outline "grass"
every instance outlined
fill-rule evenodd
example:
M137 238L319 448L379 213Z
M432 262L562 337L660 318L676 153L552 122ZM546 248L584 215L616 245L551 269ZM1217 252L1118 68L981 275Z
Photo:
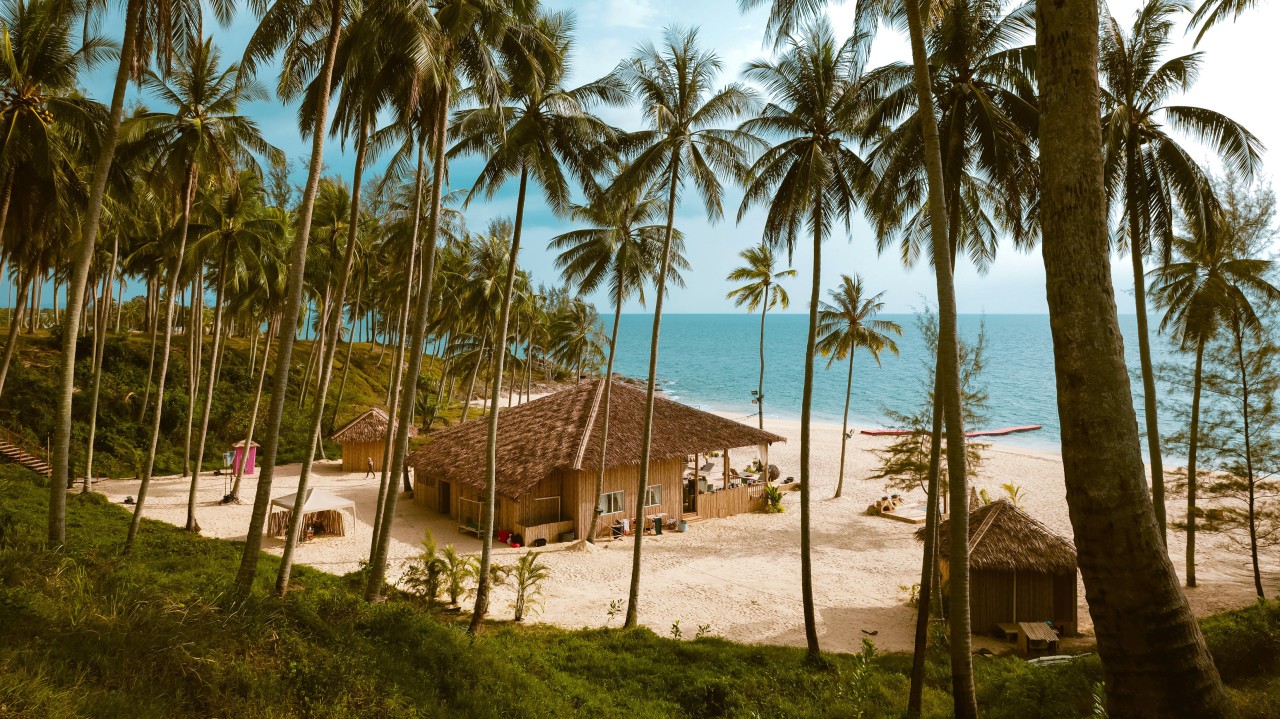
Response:
M105 343L93 472L100 477L136 477L150 439L151 418L139 422L150 356L149 335L110 335ZM49 334L22 335L0 403L0 426L26 436L33 447L44 448L53 433L54 413L48 410L49 398L57 395L57 359L60 349ZM211 410L203 467L210 469L223 467L223 453L247 431L257 384L257 369L250 366L250 342L245 338L229 340ZM155 472L160 475L181 472L188 400L186 339L176 336L168 375ZM386 396L392 355L383 356L369 343L356 343L337 419L338 426L371 406L382 406ZM299 462L307 442L311 408L299 409L298 397L312 341L300 341L294 348L290 399L286 403L278 462ZM72 467L83 475L88 439L91 339L80 340L77 369L77 395L73 410ZM337 354L324 421L327 435L346 358L345 343ZM439 366L430 359L423 371L422 392L434 398ZM209 346L207 342L196 412L201 412L207 378ZM327 441L324 448L328 457L340 456L340 447ZM443 414L445 422L454 421L461 412L458 405ZM199 435L198 415L190 450L195 453ZM257 367L261 368L263 342L258 343ZM269 398L270 382L264 389L263 411ZM0 344L8 336L0 331ZM255 433L261 440L261 423Z
M233 601L228 591L242 545L203 538L151 521L131 556L118 554L129 513L96 495L73 495L69 502L68 548L56 553L41 549L47 488L43 479L11 465L0 465L0 663L0 717L243 717L247 718L442 717L485 718L648 717L898 717L904 707L910 656L829 654L825 668L806 667L800 649L735 644L713 637L678 642L644 629L599 628L571 631L496 622L472 642L454 615L431 610L403 594L374 606L360 600L361 576L336 577L298 566L291 595L283 600L268 597L278 559L264 554L255 591L247 601ZM980 701L985 717L1027 719L1089 716L1102 667L1092 656L1063 666L1037 668L1010 658L975 659ZM1280 609L1272 603L1207 620L1206 632L1245 717L1273 716L1280 705ZM949 716L945 651L930 658L925 716Z

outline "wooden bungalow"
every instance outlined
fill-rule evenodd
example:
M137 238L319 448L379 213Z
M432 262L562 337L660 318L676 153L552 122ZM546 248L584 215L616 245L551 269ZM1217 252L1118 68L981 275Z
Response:
M1001 632L1000 625L1051 622L1062 629L1063 636L1074 636L1078 630L1077 571L1076 551L1072 542L1056 534L1005 498L973 509L969 517L970 587L970 619L974 632ZM949 519L939 523L938 562L944 600L948 597ZM917 539L924 540L923 528L916 532Z
M495 528L519 534L526 545L579 538L589 531L593 513L599 510L598 536L609 535L611 527L635 516L645 399L645 391L618 381L612 383L604 489L599 495L594 491L601 461L604 380L598 379L500 412ZM648 525L655 519L687 521L706 516L728 516L760 503L763 487L735 483L726 471L723 491L709 491L683 476L689 455L766 445L786 439L658 396L655 401L645 517ZM475 531L479 527L486 476L487 422L475 421L433 433L431 441L410 455L409 464L415 469L415 502L456 519L461 531Z
M333 433L331 439L342 446L342 469L348 472L366 472L370 458L375 471L382 471L384 448L388 430L389 420L387 413L379 408L372 408L345 424ZM410 437L417 435L417 427L410 425Z

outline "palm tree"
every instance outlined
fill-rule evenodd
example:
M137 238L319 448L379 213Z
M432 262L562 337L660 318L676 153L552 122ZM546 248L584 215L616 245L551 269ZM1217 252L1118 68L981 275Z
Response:
M639 150L629 166L614 180L619 189L632 190L661 184L667 188L666 221L657 282L642 435L638 489L636 497L636 527L643 526L643 509L648 479L661 314L671 262L675 215L681 187L691 178L711 221L723 215L721 173L741 175L751 138L743 132L716 127L751 110L755 102L751 91L734 83L716 91L712 84L722 65L716 53L699 48L696 29L667 28L662 45L642 44L612 74L633 93L650 128L630 135L628 143ZM634 533L632 570L625 627L637 625L641 554L643 531Z
M421 178L422 152L429 138L432 151L432 184L428 208L422 208L421 193L415 191L415 228L422 217L427 221L425 245L422 249L416 301L409 312L413 321L406 329L412 351L399 392L399 408L389 466L393 480L404 471L413 404L416 396L433 287L438 239L442 225L443 183L448 167L446 140L449 128L449 110L454 99L455 84L464 78L472 83L466 96L481 105L495 107L501 100L497 50L527 28L534 8L524 3L513 6L493 0L455 0L438 6L433 17L424 19L423 26L436 28L430 37L435 44L428 63L416 69L413 79L415 90L400 109L402 122L418 129L419 174ZM373 553L365 595L370 602L379 598L383 592L391 524L398 492L387 491L381 513L381 526L377 529L378 545ZM414 231L415 246L419 231Z
M664 226L656 223L665 215L666 209L660 192L643 193L618 189L597 194L588 205L572 207L571 215L574 219L593 226L553 237L548 246L561 251L556 261L566 282L574 285L580 294L588 294L607 284L608 295L614 300L614 313L606 366L600 456L595 488L597 504L586 539L594 544L599 525L598 497L603 493L611 402L612 377L620 318L624 302L635 293L644 304L644 285L654 279L655 270L659 266ZM683 235L677 230L674 234L669 281L673 286L684 286L679 271L689 267L683 255Z
M951 261L942 146L933 94L932 74L926 49L921 7L913 2L904 2L904 6L912 54L914 87L921 118L921 136L926 172L930 239L937 291L939 339L935 395L941 398L942 413L934 419L935 430L945 425L947 437L947 468L952 506L966 507L966 455L962 411L954 279ZM977 716L977 702L970 655L971 637L969 621L968 554L968 514L956 511L951 518L950 594L952 606L960 608L950 616L950 648L954 712L957 719L969 719ZM922 681L913 681L908 716L918 715ZM916 626L916 663L922 662L927 634L922 626ZM859 27L865 27L873 22L878 8L869 7L859 20ZM933 517L937 511L936 506L928 508L928 516ZM926 551L923 561L928 565L932 552ZM921 573L934 571L931 566L924 566Z
M572 17L561 12L542 15L507 38L501 53L508 94L501 106L484 106L459 113L454 122L458 139L449 156L480 153L488 156L467 201L481 195L491 199L509 180L519 177L516 211L505 271L505 282L493 341L495 349L489 396L487 478L482 527L482 547L476 591L476 602L469 630L473 635L478 629L488 606L497 462L496 452L501 390L526 200L530 179L539 186L552 210L563 214L570 205L570 176L580 184L594 189L594 176L612 160L607 144L614 139L615 131L589 111L597 101L618 105L627 97L614 78L609 77L572 90L563 86L571 50Z
M251 5L261 20L246 48L243 64L248 75L254 74L258 65L286 46L286 60L277 93L285 99L292 97L303 84L297 72L317 71L316 103L309 132L312 141L308 174L297 215L295 234L287 265L289 272L278 329L280 333L260 459L261 467L250 524L235 584L237 594L247 595L253 584L269 505L288 383L299 310L302 300L308 247L315 201L322 170L330 91L333 84L337 52L347 3L342 0L254 0ZM318 68L313 55L304 63L298 54L314 50L311 45L324 46Z
M71 46L76 4L46 0L21 0L6 6L0 24L6 52L0 53L0 150L0 241L4 241L6 224L22 224L22 217L10 217L10 206L16 206L15 216L34 200L33 193L62 194L74 177L80 149L93 146L106 121L106 108L79 95L76 88L81 73L93 67L111 51L109 41L93 35L83 38L79 50ZM0 369L0 394L16 347L19 312L35 279L33 272L22 272L21 254L15 251L23 240L14 241L12 233L7 243L0 243L11 260L18 288Z
M203 255L213 251L219 259L213 278L216 288L216 296L213 329L213 347L202 413L195 466L192 475L188 500L186 530L199 533L199 525L195 515L196 500L214 394L220 367L219 359L223 336L223 321L227 292L235 289L238 275L245 272L262 273L262 264L284 228L277 215L262 205L263 191L260 176L252 170L243 170L231 180L220 182L203 194L195 211L200 220L192 240L193 248Z
M1099 182L1104 169L1098 77L1098 3L1089 0L1037 4L1042 178L1040 212L1048 300L1053 335L1066 492L1082 576L1107 677L1107 712L1112 716L1168 716L1227 717L1234 713L1162 541L1143 475L1142 456L1111 280L1106 190Z
M1174 239L1175 261L1152 272L1156 280L1152 293L1158 305L1167 308L1159 329L1162 333L1169 331L1178 339L1183 350L1193 350L1195 357L1189 436L1187 474L1187 500L1186 585L1196 587L1195 556L1197 465L1203 362L1206 346L1218 333L1238 321L1244 330L1256 330L1262 326L1255 305L1280 300L1280 291L1268 280L1274 264L1269 260L1257 258L1255 252L1218 217L1206 224L1189 222L1190 235Z
M897 322L875 319L883 308L883 292L865 298L862 277L843 275L838 289L828 291L832 303L822 302L818 311L818 334L817 351L829 358L828 367L838 360L849 359L842 429L841 456L838 482L834 497L839 498L842 493L845 465L846 445L849 438L848 419L852 383L854 352L860 348L865 349L880 366L880 352L887 350L896 356L899 350L890 335L902 335L902 329Z
M132 119L126 137L128 143L122 150L122 159L145 154L152 159L154 176L161 177L167 172L180 167L180 196L181 214L176 230L175 264L170 273L164 335L150 441L126 544L130 549L139 529L157 451L173 329L173 319L180 275L187 245L192 206L199 187L201 169L215 175L237 166L257 167L252 153L267 154L277 151L264 141L255 123L239 113L239 102L265 98L264 88L242 75L236 63L220 70L220 55L209 39L202 44L190 46L168 81L149 71L143 80L146 88L173 110L169 112L145 112ZM195 531L193 514L187 528Z
M859 204L872 171L853 149L857 121L862 111L858 93L862 70L852 39L839 44L825 19L812 22L800 35L790 37L777 60L757 60L747 65L744 75L767 90L772 99L759 116L743 123L743 131L777 138L778 143L765 150L750 168L738 217L740 221L752 205L768 204L762 242L786 248L790 257L805 228L812 232L813 259L800 431L801 582L808 661L817 662L820 656L813 596L810 523L810 469L813 380L821 286L821 247L837 219L848 227L854 208Z
M76 341L80 333L82 302L96 249L99 226L106 189L117 148L127 86L130 79L137 79L147 54L154 53L157 59L172 59L175 48L183 49L201 39L197 28L201 21L203 3L199 0L127 0L118 66L114 82L110 108L97 152L80 230L80 242L71 251L71 268L67 283L68 308L65 314L59 370L59 390L55 401L56 415L51 459L52 469L49 534L49 544L55 548L65 542L65 494L58 488L65 487L70 476L70 447L73 397L75 386ZM209 6L221 24L229 24L235 9L234 0L211 0ZM105 3L91 2L86 12L98 9ZM86 6L77 2L71 11L73 16Z
M1009 235L1017 247L1028 250L1035 238L1034 211L1037 170L1034 143L1037 115L1034 82L1035 48L1022 43L1034 27L1033 4L1021 3L1002 15L1002 4L965 0L932 7L926 41L931 88L930 108L936 106L937 118L926 118L921 110L917 63L888 65L867 75L875 106L862 129L864 141L877 143L872 160L881 177L871 198L880 251L884 251L893 237L900 234L903 264L914 264L934 235L933 215L925 189L929 181L927 126L938 125L943 205L946 211L946 249L952 269L962 251L982 273L993 262L1001 234ZM907 714L918 715L922 693L928 605L932 587L937 511L927 512L925 550L922 560L920 615ZM953 616L953 648L958 686L969 687L968 633ZM942 402L935 402L931 446L940 448L944 424ZM967 596L968 572L955 572L948 578L952 597ZM941 451L930 453L929 496L935 496L942 457ZM952 567L967 567L967 541L951 541ZM879 13L874 6L860 6L859 27L865 27ZM965 486L952 483L952 497L964 507ZM967 688L959 693L961 705L972 706ZM959 522L951 523L957 539L966 536ZM968 607L967 601L957 599L952 606Z
M796 277L795 269L775 271L775 259L772 248L763 241L760 245L743 250L739 255L746 264L731 271L727 281L747 283L730 291L726 298L735 300L735 306L747 306L748 313L754 312L758 307L761 311L760 336L759 344L760 370L757 390L753 402L758 405L758 427L763 430L764 404L765 347L765 320L768 308L777 306L784 310L789 307L789 297L786 291L779 283L780 279Z
M1204 0L1194 13L1188 24L1188 28L1200 25L1194 44L1198 45L1210 28L1225 20L1236 20L1243 13L1259 4L1259 0Z
M1019 249L1029 249L1035 239L1033 209L1036 174L1034 139L1037 118L1034 78L1034 46L1022 44L1034 27L1034 5L1021 4L1001 16L999 4L961 0L943 7L927 38L940 127L948 224L949 248L953 266L962 251L981 272L993 261L1001 234L1008 234ZM875 144L872 162L881 176L872 198L879 250L884 253L895 236L901 237L900 252L904 265L914 265L928 244L931 228L922 185L928 181L923 166L922 124L913 86L913 66L896 62L868 73L867 82L875 104L862 128L863 141Z
M356 153L352 189L343 216L333 218L330 244L336 261L338 225L343 225L346 242L333 296L328 303L332 308L327 325L320 334L325 340L317 345L319 374L311 418L309 445L300 469L298 490L277 578L276 592L282 596L287 592L296 545L300 538L306 490L317 447L323 450L321 439L324 411L342 324L342 314L355 261L360 221L363 175L380 109L386 105L404 67L412 58L399 54L402 48L414 48L414 26L404 15L407 5L363 5L344 30L335 63L342 87L335 113L333 132L355 137ZM303 110L312 113L318 101L319 83L313 82Z
M1211 147L1232 170L1250 177L1260 161L1261 144L1247 129L1218 112L1204 108L1165 104L1172 93L1189 89L1198 71L1202 53L1193 53L1163 60L1175 16L1187 7L1181 0L1149 0L1137 14L1131 31L1126 33L1114 18L1106 19L1101 46L1100 69L1105 82L1103 126L1106 179L1110 200L1127 222L1127 236L1132 266L1153 500L1162 535L1165 531L1165 497L1154 372L1147 321L1144 256L1156 255L1165 263L1169 262L1176 202L1193 223L1205 223L1215 204L1206 174L1167 129L1176 129ZM1188 578L1189 586L1194 586L1194 572Z

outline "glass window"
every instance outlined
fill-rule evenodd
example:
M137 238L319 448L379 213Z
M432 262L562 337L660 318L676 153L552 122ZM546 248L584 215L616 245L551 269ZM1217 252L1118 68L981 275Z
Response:
M617 513L623 511L623 491L615 491L601 494L599 498L599 509L602 514L608 514Z
M646 487L645 502L646 507L658 505L662 503L662 485L651 485Z

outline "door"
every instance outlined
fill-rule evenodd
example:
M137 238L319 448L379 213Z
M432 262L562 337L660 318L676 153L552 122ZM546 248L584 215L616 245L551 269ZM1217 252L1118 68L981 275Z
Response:
M451 486L450 482L444 481L439 481L438 498L437 510L442 514L451 515Z

